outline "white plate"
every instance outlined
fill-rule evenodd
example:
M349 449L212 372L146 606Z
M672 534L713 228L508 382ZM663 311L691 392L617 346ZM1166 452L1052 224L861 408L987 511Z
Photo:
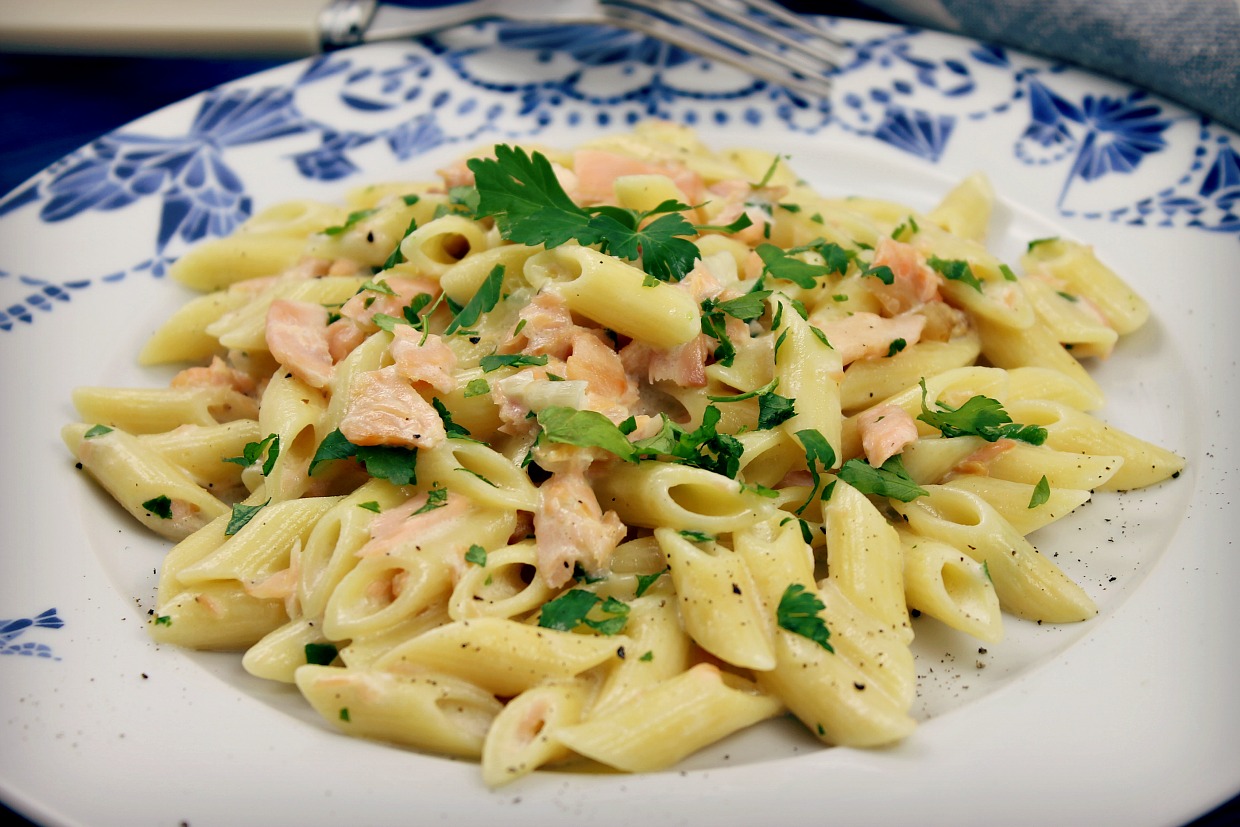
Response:
M482 26L430 45L385 44L291 65L195 97L136 122L57 163L0 203L0 375L3 386L0 637L0 795L37 820L56 825L504 823L511 824L759 824L775 811L788 822L975 824L1119 823L1153 826L1186 821L1240 790L1240 636L1232 597L1240 572L1231 519L1239 490L1234 438L1237 385L1240 138L1130 87L966 40L867 23L820 20L855 46L831 106L802 100L635 36L600 31ZM74 469L57 430L74 416L69 391L83 384L157 385L168 375L133 366L139 344L187 293L162 277L167 263L198 237L226 232L255 208L297 195L332 199L360 181L426 177L440 164L480 144L521 137L567 146L652 115L694 124L713 146L760 146L790 154L797 169L826 193L876 195L926 209L961 176L981 168L1001 193L994 229L997 252L1013 263L1028 240L1055 234L1086 240L1152 302L1156 316L1095 373L1109 395L1106 418L1189 458L1182 477L1146 492L1103 496L1037 541L1097 598L1102 614L1088 623L1055 629L1013 622L1008 641L987 651L920 622L921 728L902 745L881 751L822 749L787 721L761 727L664 773L636 777L540 773L494 793L483 788L476 766L337 736L289 690L247 677L235 655L204 655L153 646L144 631L163 545L145 535Z

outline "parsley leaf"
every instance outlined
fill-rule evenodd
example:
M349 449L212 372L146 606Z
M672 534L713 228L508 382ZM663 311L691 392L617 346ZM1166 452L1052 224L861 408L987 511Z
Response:
M754 249L764 264L764 272L776 278L792 281L802 288L811 289L816 285L815 279L836 272L829 263L821 265L808 263L794 257L794 252L783 250L773 244L765 243Z
M517 243L552 248L574 240L585 246L598 245L603 252L634 260L640 257L647 273L657 280L678 281L691 269L699 254L696 245L686 237L696 235L697 231L678 211L688 207L673 201L665 201L653 210L642 213L615 207L595 207L588 210L576 205L563 190L548 159L540 153L527 154L523 149L501 144L494 147L495 158L471 158L466 164L474 174L478 197L475 213L478 217L494 216L504 238ZM656 213L668 213L643 227L641 221Z
M471 398L477 396L489 394L491 390L489 384L485 378L476 378L468 382L465 387L463 394L463 398Z
M836 455L833 448L823 435L815 429L804 429L794 433L805 449L807 465L812 478L812 485L810 494L805 503L794 510L796 514L800 515L813 500L822 479L818 467L821 463L823 472L833 467L836 461Z
M931 411L927 406L927 390L924 378L919 381L922 392L922 413L916 418L938 429L946 437L976 435L992 443L1003 437L1026 442L1033 445L1043 445L1047 436L1047 430L1041 426L1015 424L997 400L981 395L974 396L957 409L936 401L937 410Z
M928 265L945 278L949 280L960 281L972 287L979 292L983 291L981 283L974 274L967 261L959 260L947 260L941 259L936 256L931 256L927 261Z
M94 438L111 432L113 429L107 426L100 424L96 424L86 431L83 436L84 439Z
M307 664L323 665L330 665L336 658L338 654L338 650L335 645L328 643L315 643L311 642L304 645L304 651L305 659Z
M829 641L830 632L820 614L826 607L819 597L798 583L788 585L781 598L776 613L779 627L811 640L829 652L835 653Z
M480 366L484 372L490 372L508 366L542 366L548 364L548 356L544 354L538 355L516 354L491 354L480 358Z
M417 450L395 446L359 446L349 442L337 428L325 437L318 447L308 467L308 474L313 476L320 463L336 460L354 458L361 462L370 476L386 479L395 485L408 485L416 482L416 466Z
M483 567L487 566L487 552L485 548L477 544L472 544L466 552L464 556L465 561Z
M152 514L163 519L172 519L172 501L165 495L159 495L142 503L142 507Z
M426 503L414 512L413 515L418 515L430 512L446 505L449 493L448 489L440 487L436 483L426 494Z
M326 228L320 232L326 235L331 236L342 234L360 221L378 212L378 208L370 208L356 211L349 213L345 221L342 225L337 225Z
M477 323L482 314L488 312L494 308L499 301L505 268L504 264L496 264L479 289L447 326L444 331L444 335L451 335L464 328L468 328Z
M629 611L628 605L612 597L604 599L592 592L582 589L572 589L543 605L538 622L540 627L563 631L570 631L583 624L605 635L614 635L623 630ZM611 616L603 619L592 618L588 616L597 605L600 612Z
M669 572L671 568L664 568L663 570L654 573L637 576L637 584L635 592L635 597L640 597L661 577ZM703 536L706 541L711 538ZM682 531L681 534L687 534Z
M928 493L911 478L903 465L901 457L898 453L885 461L881 467L875 468L863 459L851 459L843 464L837 474L838 478L864 494L873 494L899 500L903 502L909 502Z
M224 532L226 536L234 535L250 522L253 517L263 508L271 502L270 498L263 503L251 506L239 503L233 505L230 519Z
M641 456L668 455L677 462L721 474L734 480L739 470L739 461L744 449L743 444L732 435L718 432L717 425L721 417L721 411L713 405L708 405L704 410L701 425L691 433L664 416L661 431L650 438L633 444Z
M472 439L472 435L468 429L454 421L449 410L444 403L436 397L432 397L432 404L433 407L439 415L444 425L447 438L457 438Z
M376 513L381 513L381 505L376 501L366 501L368 502L359 503L357 507Z
M537 413L537 420L542 429L541 437L549 441L586 447L599 447L628 461L636 460L637 450L620 429L603 414L588 410L579 410L564 406L550 406Z
M1050 485L1047 477L1044 474L1035 486L1029 503L1027 507L1031 509L1035 508L1044 504L1049 500L1050 494Z
M773 392L763 393L758 397L759 409L757 429L762 430L770 429L795 416L794 399L779 395Z
M280 451L279 435L272 433L261 441L248 443L244 446L242 456L222 459L224 462L233 463L246 467L255 464L265 451L268 455L261 469L263 476L270 474L279 455Z

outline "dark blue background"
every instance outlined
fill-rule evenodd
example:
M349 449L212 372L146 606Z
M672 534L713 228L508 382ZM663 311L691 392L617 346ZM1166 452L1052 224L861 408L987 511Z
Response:
M281 64L282 60L258 59L229 59L95 57L0 54L0 194L5 194L64 155L110 131L152 111L212 87ZM790 0L784 4L794 9L886 21L892 20L860 4L843 0L816 3ZM1240 796L1223 807L1193 823L1192 827L1222 827L1240 823ZM0 815L6 824L32 824L13 815L0 803Z

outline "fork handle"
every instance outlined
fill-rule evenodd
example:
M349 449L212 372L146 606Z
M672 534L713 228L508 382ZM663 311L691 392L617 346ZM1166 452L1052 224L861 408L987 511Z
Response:
M329 4L327 0L207 0L198 3L169 0L0 0L0 51L92 54L250 56L297 57L319 52L330 30L346 30L352 25L363 31L376 4L372 1ZM344 7L353 8L354 20Z

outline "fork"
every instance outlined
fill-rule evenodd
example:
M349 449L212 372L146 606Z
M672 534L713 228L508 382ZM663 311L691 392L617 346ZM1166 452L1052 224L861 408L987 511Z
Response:
M733 65L763 79L811 95L827 96L830 90L830 76L836 69L843 45L772 0L537 0L475 0L429 8L415 8L378 3L373 0L333 0L320 17L321 44L326 50L375 41L408 38L490 18L569 24L609 25L638 32L708 58Z
M192 3L161 0L56 0L52 2L0 0L0 50L142 55L155 54L227 56L231 55L298 56L364 43L419 36L486 19L611 26L638 32L808 95L826 95L843 46L772 0L469 0L448 5L413 7L369 0L210 0Z

